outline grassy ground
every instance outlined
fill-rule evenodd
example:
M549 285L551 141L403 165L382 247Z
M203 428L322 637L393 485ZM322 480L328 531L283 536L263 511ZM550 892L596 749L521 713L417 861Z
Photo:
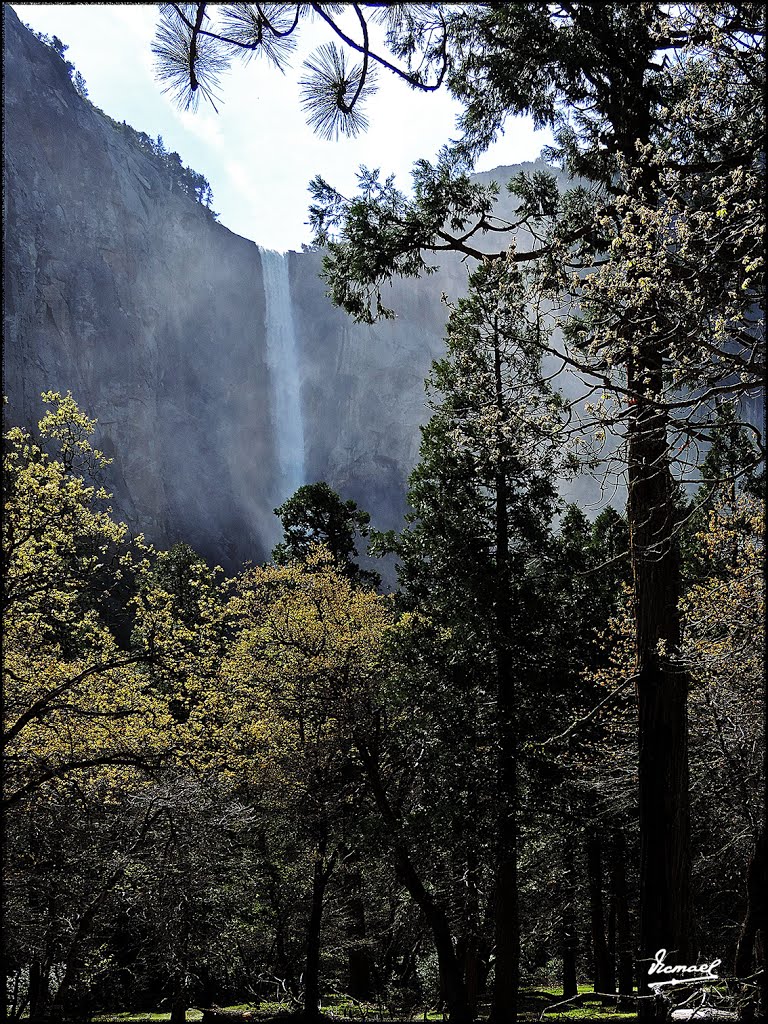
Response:
M558 1022L580 1021L629 1022L636 1021L637 1017L634 1010L617 1010L615 1002L608 1002L595 998L590 998L593 993L591 987L581 985L577 988L582 997L578 1003L565 1006L546 1014L545 1021ZM525 989L521 994L524 1021L537 1021L545 1008L563 1000L561 990L549 988Z
M590 998L591 989L587 986L579 986L579 992L583 997L577 1005L571 1005L546 1014L545 1020L562 1024L584 1021L603 1022L631 1022L636 1020L636 1013L625 1010L617 1010L614 1004L605 1004L600 999ZM559 990L544 987L524 990L521 994L521 1020L528 1024L539 1020L542 1011L562 998ZM343 1021L367 1021L373 1023L378 1019L375 1007L360 1008L345 1001L323 1003L323 1013L326 1017ZM164 1024L170 1020L170 1013L146 1013L118 1013L97 1015L93 1018L94 1024ZM255 1011L262 1020L268 1020L287 1008L274 1003L242 1004L221 1008L235 1012ZM415 1015L410 1019L416 1024L423 1022L441 1022L445 1019L440 1012L429 1011ZM199 1022L203 1016L199 1010L190 1010L187 1014L188 1024Z
M116 1013L95 1015L91 1020L100 1024L138 1024L158 1024L170 1021L170 1012L124 1012ZM198 1010L189 1010L186 1015L187 1023L202 1021L202 1012Z

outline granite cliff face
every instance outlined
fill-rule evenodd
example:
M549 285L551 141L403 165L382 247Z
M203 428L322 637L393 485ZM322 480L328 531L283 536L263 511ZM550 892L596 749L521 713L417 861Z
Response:
M418 455L419 424L425 421L424 378L441 347L446 312L439 295L461 291L466 271L456 262L428 281L396 284L392 296L398 319L371 327L357 326L325 298L318 253L269 254L215 222L199 203L171 191L152 159L73 89L63 62L31 34L5 4L5 260L5 382L9 422L33 423L40 417L42 389L70 390L85 411L99 419L98 443L114 460L107 478L118 514L160 546L183 539L227 568L267 555L280 530L271 510L292 492L297 482L324 479L345 496L357 499L383 529L401 525L407 476Z

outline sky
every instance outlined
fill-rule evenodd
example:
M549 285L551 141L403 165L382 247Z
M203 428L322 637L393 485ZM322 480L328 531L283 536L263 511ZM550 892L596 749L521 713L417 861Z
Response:
M302 27L293 68L284 75L264 61L236 62L223 80L218 113L202 102L196 112L181 111L155 81L151 48L158 12L155 4L12 4L20 19L37 31L58 36L69 48L66 55L85 78L90 99L110 116L154 137L161 135L168 150L180 153L183 163L206 176L214 192L213 207L223 225L265 247L286 252L312 240L306 221L309 202L308 183L317 173L346 195L354 193L356 170L362 165L395 174L398 185L407 190L412 164L420 158L434 159L443 143L456 136L455 121L460 106L443 90L431 94L417 93L385 71L379 77L379 91L367 102L368 132L356 139L325 141L315 136L306 124L299 104L300 63L329 35L315 22ZM535 159L550 139L548 132L536 132L528 118L513 118L505 125L505 133L476 163L479 171Z

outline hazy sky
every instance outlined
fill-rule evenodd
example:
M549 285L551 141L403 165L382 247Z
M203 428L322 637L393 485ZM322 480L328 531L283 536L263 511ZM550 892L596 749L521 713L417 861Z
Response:
M333 142L320 141L306 125L299 105L298 70L304 57L329 35L314 21L302 29L293 70L284 75L263 61L254 59L246 66L236 61L224 81L218 114L202 102L197 113L179 111L154 79L151 45L157 16L156 4L12 4L20 18L36 30L58 36L68 47L67 56L86 79L90 99L116 120L123 120L154 137L161 134L168 149L178 151L184 163L207 176L214 193L213 205L224 225L264 246L284 251L310 241L307 217L309 179L319 173L347 195L354 190L355 172L360 164L395 173L401 186L408 187L412 163L420 157L434 158L441 145L454 135L457 106L444 91L433 94L416 93L385 72L379 76L380 90L366 105L370 128L365 136ZM477 170L535 159L550 136L535 132L527 119L509 121L505 135L478 161Z

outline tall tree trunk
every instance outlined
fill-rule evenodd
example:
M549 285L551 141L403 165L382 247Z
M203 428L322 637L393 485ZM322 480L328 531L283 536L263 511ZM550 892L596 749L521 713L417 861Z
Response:
M483 977L480 954L479 939L481 928L478 889L478 850L476 844L476 834L471 823L465 830L467 838L464 856L456 861L456 876L458 880L456 897L460 912L462 927L456 946L456 956L462 966L463 977L469 1003L473 1016L476 1012ZM470 784L467 806L476 806L473 797L473 788ZM471 743L471 730L467 735Z
M479 952L475 941L470 941L464 952L464 984L466 989L471 1019L476 1015L478 1002L482 988L483 978Z
M593 956L593 971L594 991L599 992L615 992L615 972L609 953L606 937L603 892L603 877L601 851L601 839L599 833L593 832L587 840L587 868Z
M338 848L334 851L326 864L325 859L326 842L320 844L314 860L310 912L307 924L305 969L304 976L304 1015L307 1020L318 1019L320 1009L320 984L319 975L321 944L321 932L324 896L327 884L333 870L338 854Z
M748 867L747 880L747 910L738 941L734 968L737 976L745 978L763 969L758 981L758 1019L768 1019L768 835L764 827L757 839Z
M616 930L616 955L618 990L621 995L632 996L634 990L633 967L632 959L633 953L632 937L630 929L626 879L626 843L622 827L618 826L614 832L611 862L611 899L615 908Z
M299 989L293 956L289 954L287 947L287 914L283 898L282 881L268 848L262 843L260 847L267 874L268 883L266 893L269 899L274 921L274 943L276 970L281 974L285 987L291 994L296 995Z
M610 966L611 992L616 992L617 937L617 913L616 902L612 892L609 898L607 917L606 932L608 960Z
M648 993L647 965L659 949L667 949L675 962L686 963L689 953L690 883L687 700L688 678L678 655L680 636L678 602L680 588L678 558L674 534L675 513L666 434L666 414L643 397L637 398L628 433L628 464L629 486L628 513L633 572L636 627L636 664L639 722L640 927L640 976L644 993ZM628 372L629 387L639 395L662 395L662 361L660 353L643 346ZM640 1020L654 1019L655 1011L651 1000L640 1003Z
M357 1000L365 1002L370 1000L372 996L370 957L365 945L367 936L365 909L362 893L361 875L358 868L353 868L349 874L350 897L348 901L349 917L347 936L350 943L348 951L348 977L347 986L348 994Z
M96 896L80 917L68 946L64 963L64 971L49 1009L48 1014L53 1021L63 1018L67 1000L72 986L76 979L81 966L81 955L83 943L90 933L95 920L107 897L125 874L125 865L120 865L107 878ZM145 823L142 829L140 837L134 845L134 849L143 842L147 827Z
M29 1019L33 1021L44 1018L47 1014L50 1002L49 981L48 971L44 968L39 960L34 960L29 967Z
M380 773L376 755L364 740L358 739L357 747L378 809L390 831L395 867L398 877L422 913L432 935L437 957L441 988L451 1024L471 1024L473 1018L461 968L455 949L448 918L421 880L411 858L406 840L402 836L401 822L390 803Z
M742 978L748 976L752 971L761 972L758 981L758 1005L756 1009L758 1020L768 1020L768 671L763 675L763 823L757 838L746 876L746 912L736 948L735 974Z
M518 892L518 866L517 719L515 675L511 655L511 624L509 560L508 483L506 469L500 453L495 484L496 494L496 638L498 751L498 794L499 811L497 847L494 984L490 1020L493 1024L516 1024L518 1009L520 942ZM494 334L494 362L497 411L501 420L505 417L499 336L496 328ZM499 452L504 448L499 437Z
M177 906L175 915L174 960L177 964L171 999L170 1024L185 1024L190 997L189 987L190 943L192 918L189 896L193 882L189 862L183 858L176 863L186 880L186 885L180 902Z
M514 731L514 714L510 702L510 688L506 687L500 695L500 815L498 825L498 856L496 880L495 931L495 958L493 1000L490 1021L494 1024L514 1024L517 1020L519 977L519 954L520 950L517 865L518 851L518 827L516 801L517 781L517 746Z
M458 822L456 838L456 847L463 859L457 863L457 873L461 879L459 896L463 926L463 933L457 947L463 967L463 978L472 1015L476 1015L479 998L484 987L486 974L483 969L481 953L481 937L484 933L483 923L480 919L480 842L476 822ZM474 758L478 745L477 726L477 706L473 696L470 701L465 701L466 748ZM477 807L479 796L475 776L470 765L466 763L462 768L467 778L467 807ZM461 676L454 672L452 681L455 691L473 694L472 683L466 679L462 671Z
M469 1005L473 1016L476 1012L482 984L482 975L478 943L479 923L478 886L478 869L476 851L473 846L468 853L466 874L468 892L465 907L466 940L464 945L463 960L464 983L466 988Z
M576 924L576 885L573 834L569 827L565 837L563 860L564 880L562 902L562 947L563 969L563 999L575 997L578 993L577 974L577 960L578 938Z
M124 855L125 859L104 880L101 887L80 917L69 942L64 958L64 971L48 1011L48 1016L55 1021L64 1016L64 1009L72 986L76 978L81 965L81 955L83 942L90 934L95 920L113 889L124 877L128 858L144 844L150 826L157 814L153 812L146 815L136 838Z
M187 1006L186 996L182 988L173 999L172 1004L170 1018L170 1024L185 1024L186 1020Z
M748 868L747 879L747 909L736 951L735 972L738 977L746 977L754 970L760 970L758 996L757 1019L768 1019L768 671L764 671L763 687L763 804L762 827L758 834Z

